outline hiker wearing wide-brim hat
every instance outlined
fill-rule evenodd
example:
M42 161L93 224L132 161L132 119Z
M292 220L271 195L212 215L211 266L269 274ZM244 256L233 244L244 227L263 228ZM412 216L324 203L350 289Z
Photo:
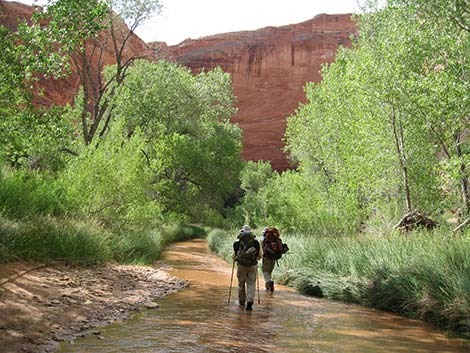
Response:
M246 310L251 311L254 301L256 289L257 273L257 263L261 256L260 253L260 244L256 239L249 226L243 226L238 235L238 240L233 243L233 248L234 252L233 259L237 264L238 294L240 305L245 306L246 302Z

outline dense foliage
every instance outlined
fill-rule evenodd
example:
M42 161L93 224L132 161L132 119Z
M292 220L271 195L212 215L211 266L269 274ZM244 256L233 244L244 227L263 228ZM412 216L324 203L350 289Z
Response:
M442 328L449 329L469 337L470 230L464 221L470 218L470 94L470 35L468 26L470 11L469 1L413 0L388 0L385 7L382 1L367 1L364 14L358 17L358 35L351 48L340 48L334 63L322 67L322 82L306 84L306 100L287 121L286 148L298 170L278 174L267 162L247 163L241 174L242 201L231 214L235 226L245 222L260 228L275 224L282 229L291 250L282 260L277 279L308 294L358 303L430 321ZM400 233L395 226L404 214L416 210L438 222L438 228L431 232L419 229L412 233ZM231 253L231 238L224 230L209 233L210 248L229 260Z

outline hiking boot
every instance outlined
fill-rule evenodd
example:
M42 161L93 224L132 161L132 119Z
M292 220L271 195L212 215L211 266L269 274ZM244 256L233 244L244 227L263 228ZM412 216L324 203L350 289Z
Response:
M252 311L253 302L247 302L246 309L248 311Z
M270 284L270 288L269 289L271 292L272 294L274 291L274 283L275 282L271 281L268 283Z
M270 291L270 281L266 281L268 282L265 282L265 287L267 291Z
M245 302L243 301L239 301L239 305L241 306L245 306Z

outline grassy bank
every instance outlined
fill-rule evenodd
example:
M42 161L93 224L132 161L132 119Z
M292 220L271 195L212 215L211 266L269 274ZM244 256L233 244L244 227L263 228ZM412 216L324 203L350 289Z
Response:
M202 228L191 226L182 226L183 218L174 218L173 222L162 219L151 203L126 202L125 193L118 194L119 190L113 183L107 182L106 187L108 198L102 196L94 200L95 194L90 193L90 205L99 208L102 212L92 212L85 201L79 202L71 196L70 186L73 182L67 183L54 174L28 170L20 170L4 167L0 166L0 263L22 260L32 260L46 262L57 260L86 265L112 261L127 263L149 264L159 258L163 247L171 242L204 236L205 232ZM111 203L114 197L120 200L118 204Z
M470 240L459 238L445 238L436 234L414 234L407 237L398 235L387 238L330 238L299 235L284 236L291 250L279 261L280 267L276 267L275 274L277 281L296 288L303 293L315 296L356 303L366 306L397 313L409 317L421 319L432 323L442 330L455 332L470 339ZM234 236L220 230L213 230L208 237L211 250L228 259L231 253L231 246Z
M205 231L201 228L193 226L173 225L147 231L122 233L113 232L89 221L82 221L57 217L39 216L22 220L13 220L0 216L0 262L8 262L18 260L34 260L44 262L58 260L85 265L95 264L113 260L123 263L131 263L148 264L158 259L164 246L172 242L205 236Z

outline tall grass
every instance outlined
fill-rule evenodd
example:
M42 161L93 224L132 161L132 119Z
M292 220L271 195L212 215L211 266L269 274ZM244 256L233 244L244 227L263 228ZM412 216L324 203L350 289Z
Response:
M114 259L120 262L127 263L131 263L148 264L160 258L161 252L165 246L173 242L182 241L191 239L204 237L206 233L204 229L198 226L174 224L165 226L158 230L155 229L141 232L134 232L117 236L116 235L111 247Z
M233 252L233 248L232 244L235 239L235 237L228 232L224 230L220 229L212 229L208 234L207 238L209 247L211 251L216 253L223 258L228 261L230 259Z
M4 217L0 217L0 262L6 262L21 259L43 261L62 260L73 263L90 264L103 262L111 259L112 255L110 247L111 233L95 224L49 217L38 216L28 219L12 221Z
M13 221L0 215L0 262L8 262L21 259L46 262L58 260L85 265L97 264L112 260L124 263L150 264L159 258L163 248L171 242L205 236L204 229L193 226L170 226L157 230L118 234L110 231L95 223L52 217L34 217L27 219Z
M280 267L275 269L275 277L282 283L295 287L305 294L357 303L367 306L398 313L410 317L426 320L445 330L451 330L470 338L470 239L464 237L456 238L446 238L439 234L417 233L408 236L394 235L386 238L362 237L335 238L298 235L283 236L291 250L279 261ZM226 257L233 239L222 231L212 231L208 237L212 250Z

